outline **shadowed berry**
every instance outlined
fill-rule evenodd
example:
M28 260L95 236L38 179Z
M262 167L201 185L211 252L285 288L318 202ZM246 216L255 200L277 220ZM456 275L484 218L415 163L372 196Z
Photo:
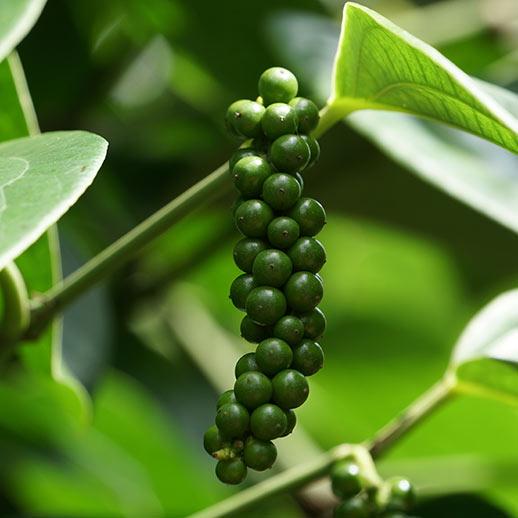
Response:
M247 237L262 237L266 235L268 225L274 217L274 214L270 206L261 200L254 199L244 201L235 209L235 220L238 230Z
M237 400L249 409L253 409L269 401L272 395L272 385L270 379L261 372L255 371L248 371L239 376L234 385L234 392Z
M255 286L254 281L253 275L249 274L242 274L235 279L232 283L230 289L230 298L235 307L239 309L244 311L246 306L246 301L249 294Z
M323 367L324 355L321 347L318 343L308 339L305 339L293 349L293 361L291 367L297 370L306 376L310 376L316 373Z
M277 450L274 444L270 441L264 441L253 437L249 437L245 444L243 458L246 465L252 469L259 471L263 471L270 468L275 462L277 455Z
M273 140L285 134L293 134L297 132L297 115L295 110L290 105L283 103L273 103L267 107L261 121L263 132L269 139Z
M242 320L240 326L241 336L246 340L252 343L258 343L271 335L271 327L267 326L260 325L254 322L250 317L246 315Z
M263 184L262 194L264 201L270 205L272 209L281 211L290 209L299 199L302 191L299 183L294 176L282 173L276 173L268 177Z
M253 411L250 420L250 428L253 435L258 438L265 441L274 439L283 435L287 427L287 419L286 415L280 407L276 405L267 403L260 406Z
M246 310L249 317L256 323L264 325L272 325L285 314L287 306L284 294L279 289L265 286L254 288L249 294L246 303Z
M302 339L304 335L304 327L302 321L297 316L291 315L286 315L277 321L273 329L273 334L274 336L283 340L292 346L297 345Z
M319 303L323 296L323 286L319 277L313 273L307 272L296 272L289 278L284 287L284 293L289 307L298 312L308 312L315 308Z
M298 370L288 369L278 373L272 380L273 392L273 399L278 405L284 409L290 409L298 407L304 403L309 394L309 387L306 379Z
M272 376L281 371L288 368L292 362L293 354L292 350L286 342L277 338L267 338L259 344L256 350L256 362L262 372L269 376Z
M256 238L243 238L235 244L233 252L233 256L236 266L246 273L251 273L252 269L253 263L258 253L268 248L268 243L264 240Z
M246 478L247 472L247 468L244 462L241 458L236 457L231 459L219 461L216 466L216 474L219 480L227 484L235 485L241 483Z
M317 127L320 117L318 107L311 100L301 97L295 97L288 103L296 111L298 122L298 128L301 133L309 134Z
M235 369L235 375L236 379L240 377L243 373L251 371L258 371L259 369L256 360L254 351L249 353L247 353L240 357L236 364Z
M268 249L259 253L254 261L252 270L255 286L264 286L281 287L287 281L291 274L292 270L292 264L290 259L286 253L276 249Z
M274 166L280 171L287 173L293 173L301 171L307 166L311 157L311 152L309 147L305 140L300 136L292 134L287 134L276 139L272 144L269 151L269 157Z
M317 201L311 198L301 198L289 212L289 216L293 218L299 225L302 236L313 236L319 233L320 231L326 223L326 214L321 204Z

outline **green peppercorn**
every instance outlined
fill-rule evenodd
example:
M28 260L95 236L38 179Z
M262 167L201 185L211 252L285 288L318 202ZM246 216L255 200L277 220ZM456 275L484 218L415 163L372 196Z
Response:
M301 198L289 212L289 216L293 218L299 224L301 235L306 236L314 236L322 229L326 222L326 214L321 204L316 200L309 198Z
M235 219L236 225L239 231L246 236L251 237L262 237L266 235L268 225L274 217L274 214L270 206L261 200L254 199L244 201L235 209Z
M293 175L295 179L296 179L299 184L301 188L301 193L304 189L304 182L303 178L301 174L297 172Z
M267 229L267 235L268 239L273 246L283 249L287 248L293 245L299 236L300 233L298 224L291 218L282 216L276 218L271 221Z
M262 286L253 289L248 296L246 302L246 310L249 317L255 322L262 325L272 325L281 317L285 314L287 306L286 299L282 291L266 286Z
M289 278L284 287L284 292L287 303L294 311L301 312L308 312L315 308L321 300L323 296L323 286L321 281L316 275L309 272L296 272Z
M285 433L281 437L285 437L292 433L296 425L297 421L296 415L294 411L290 409L286 410L285 409L285 413L287 418L287 427Z
M261 372L255 371L248 371L240 375L237 379L234 385L234 392L237 400L249 409L253 409L269 401L272 395L272 384L269 378Z
M299 316L304 325L304 336L315 340L319 339L324 333L327 325L327 321L324 313L318 308L314 308L311 312L300 314Z
M301 343L294 348L293 353L293 362L291 366L292 368L297 370L306 376L310 376L316 373L323 367L324 355L321 347L318 343L308 339L304 339Z
M293 369L288 369L278 373L272 380L273 392L273 399L278 405L284 409L290 409L298 407L304 403L309 394L309 387L306 379L303 374Z
M292 350L286 342L277 338L267 338L258 344L256 351L256 362L262 372L269 376L273 376L282 370L287 369L291 364L293 356Z
M309 169L311 167L319 160L320 156L320 146L317 140L309 136L305 135L301 135L301 136L308 146L310 150L310 158L307 165L306 165L305 169Z
M294 176L282 173L276 173L268 177L265 181L263 185L262 195L265 202L270 205L272 209L281 211L290 209L299 200L302 191L299 183Z
M236 403L228 403L223 405L217 410L216 419L216 424L222 435L224 437L228 439L242 438L248 429L250 416L246 408L242 404Z
M246 156L237 162L233 169L234 181L235 185L244 198L253 198L261 195L264 182L272 173L269 163L263 158L256 156Z
M298 120L298 127L300 132L308 134L312 132L317 127L320 117L318 108L311 100L300 97L295 97L288 103L296 112Z
M252 270L255 286L265 286L280 287L285 284L292 272L292 263L288 256L280 250L274 249L267 249L259 253L254 261Z
M237 267L247 273L251 273L253 263L258 253L268 248L268 244L265 240L254 238L244 238L238 241L234 247L233 254L234 261Z
M403 512L408 511L416 504L416 495L414 487L407 479L399 477L395 477L386 481L386 484L381 493L386 495L385 498L385 511L398 511Z
M278 102L288 102L296 96L298 89L298 83L296 77L287 69L279 67L272 67L263 72L260 77L258 84L259 95L262 97L263 101L266 106Z
M234 392L232 389L231 389L222 393L219 397L217 401L216 408L218 409L225 404L232 403L237 403Z
M265 107L256 102L249 100L238 100L231 104L227 111L226 118L226 124L230 131L236 135L249 138L260 136L262 133L261 120L265 111Z
M277 450L274 444L270 441L264 441L250 436L245 443L243 459L247 466L257 471L263 471L272 467L277 457Z
M216 475L220 481L227 484L236 485L242 482L246 478L247 472L247 468L244 462L241 458L237 457L231 459L219 461L216 466Z
M280 407L276 405L267 403L260 406L253 411L250 418L250 428L253 435L257 438L265 441L272 440L283 435L287 427L287 419L286 415Z
M293 134L297 132L297 115L295 110L290 105L283 103L273 103L267 107L261 121L263 131L267 138L274 140L279 137L286 134Z
M318 272L326 262L326 253L322 244L315 238L305 236L300 238L289 248L287 253L292 261L294 271L308 271L314 273Z
M260 325L254 322L251 318L246 315L242 320L240 326L241 336L246 340L252 343L258 343L271 335L271 327L267 326Z
M361 492L364 486L364 482L361 473L360 468L357 463L350 459L345 459L334 464L330 474L333 493L338 497L342 499L348 499L356 495Z
M240 377L243 373L251 371L258 371L259 369L256 360L254 351L249 353L247 353L240 357L236 364L235 369L235 375L236 379Z
M299 317L292 315L286 315L277 321L273 329L273 335L278 338L285 341L291 346L295 346L302 340L304 333L304 325Z
M232 302L236 308L244 311L246 306L246 301L249 294L256 285L254 281L253 275L249 274L242 274L235 279L232 283L230 289L230 298Z
M269 152L269 157L274 166L280 171L287 173L293 173L301 171L307 166L311 157L311 152L309 147L303 138L297 135L287 134L276 139L271 145Z
M369 502L362 496L357 496L343 502L337 506L334 512L334 518L367 518L372 517Z
M239 196L239 197L235 199L232 205L231 209L233 218L235 219L236 212L239 207L239 206L243 204L245 200L242 196Z
M209 455L211 455L217 451L225 447L229 443L226 443L219 430L216 425L213 425L205 432L204 437L204 448Z
M265 154L251 147L238 148L235 152L234 152L229 160L229 172L232 174L235 166L239 160L245 157L250 156L257 156L265 159Z

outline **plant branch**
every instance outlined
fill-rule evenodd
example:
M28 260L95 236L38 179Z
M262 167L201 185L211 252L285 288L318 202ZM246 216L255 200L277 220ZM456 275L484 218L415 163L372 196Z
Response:
M411 430L445 402L453 392L453 383L450 378L445 377L427 391L390 423L375 434L374 438L363 445L356 445L342 444L324 453L308 463L297 466L267 480L238 493L210 507L192 515L190 518L221 518L241 512L252 505L272 496L287 491L295 490L316 479L327 474L335 462L352 455L364 460L367 450L373 458L382 455L402 437Z
M5 350L23 334L29 323L30 314L29 309L29 300L26 286L22 275L13 261L4 267L0 272L0 289L3 299L3 314L0 323L0 344L2 349Z

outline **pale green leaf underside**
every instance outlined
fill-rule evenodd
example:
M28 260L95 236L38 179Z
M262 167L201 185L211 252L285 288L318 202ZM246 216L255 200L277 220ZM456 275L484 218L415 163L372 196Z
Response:
M0 61L7 57L9 53L13 50L28 33L37 20L47 0L0 0Z
M478 87L475 82L437 51L370 9L348 2L345 7L341 35L335 60L333 88L329 101L329 117L334 120L358 109L396 110L429 118L463 129L518 153L518 120Z
M518 404L518 290L512 290L501 295L492 301L473 318L465 329L458 341L453 353L451 363L451 370L455 374L460 391L489 396L511 403Z
M0 144L0 268L18 256L33 243L72 206L91 183L105 158L107 147L106 141L97 135L80 131L50 133L6 142Z

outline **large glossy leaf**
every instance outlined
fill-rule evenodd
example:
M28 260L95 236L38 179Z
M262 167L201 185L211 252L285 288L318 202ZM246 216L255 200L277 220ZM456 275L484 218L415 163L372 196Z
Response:
M71 131L67 132L54 132L0 143L0 268L19 255L41 236L44 232L62 216L92 182L106 155L107 143L102 137L82 131Z
M384 151L390 157L422 178L451 195L518 233L518 156L469 134L429 120L425 121L413 115L375 110L363 110L352 113L345 121ZM326 78L331 72L333 55L339 35L338 26L329 19L319 16L289 12L278 16L271 21L269 36L274 40L281 35L283 40L278 46L284 58L300 75L321 101L329 94ZM477 81L478 86L494 98L511 113L518 117L518 95L491 84Z
M336 55L331 96L328 101L330 121L336 120L351 112L359 109L394 110L426 117L457 127L500 145L514 152L518 152L518 120L497 103L493 98L480 89L474 81L436 50L368 8L352 3L346 3L344 10L341 34Z
M457 381L457 388L463 392L479 394L499 399L514 404L518 404L518 290L512 290L501 295L491 302L472 319L461 336L454 350L451 363L451 369Z
M0 61L4 59L19 43L25 37L37 20L47 0L3 0L0 4Z

